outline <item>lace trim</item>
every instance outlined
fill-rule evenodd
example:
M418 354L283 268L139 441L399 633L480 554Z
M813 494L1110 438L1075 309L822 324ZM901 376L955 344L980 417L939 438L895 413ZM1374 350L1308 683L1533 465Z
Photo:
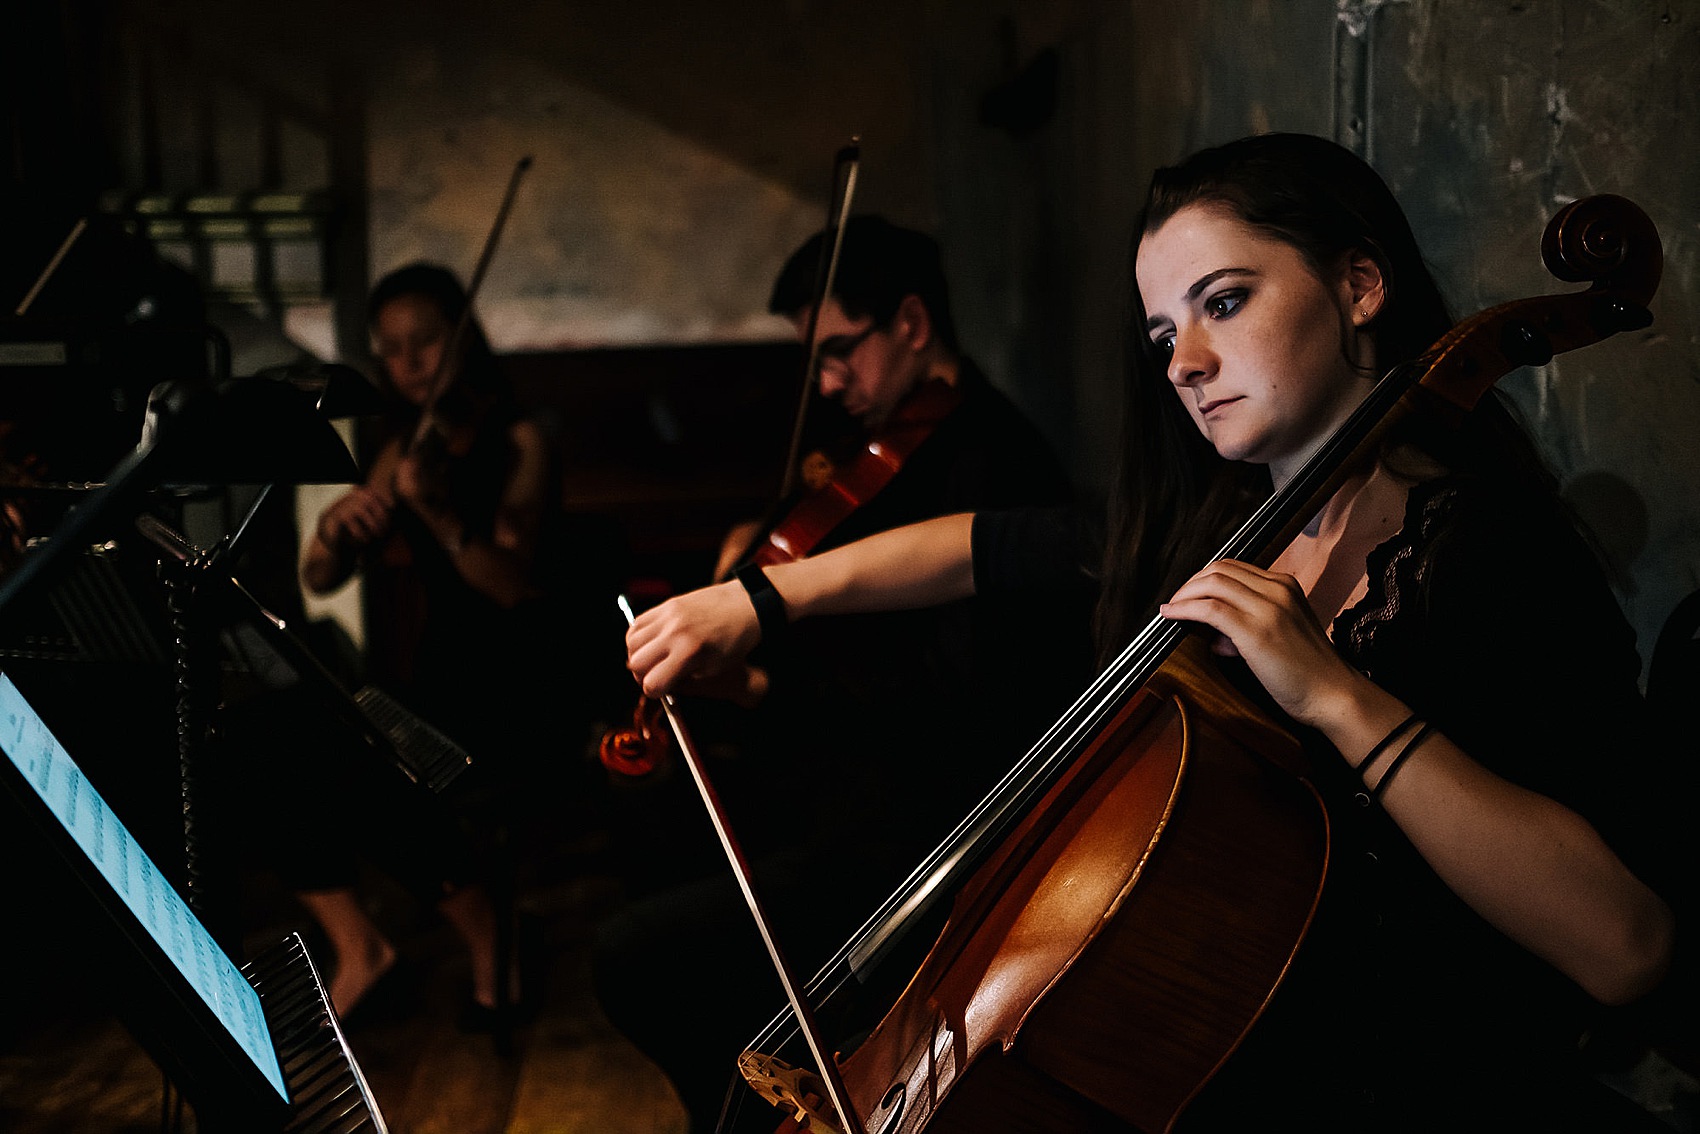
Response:
M1336 617L1332 630L1333 640L1350 661L1374 681L1375 659L1390 656L1414 657L1414 642L1406 641L1421 625L1423 620L1400 618L1406 605L1419 603L1428 578L1431 548L1444 523L1452 516L1463 489L1462 477L1445 476L1416 485L1409 491L1404 522L1397 533L1371 551L1366 561L1368 584L1365 598Z

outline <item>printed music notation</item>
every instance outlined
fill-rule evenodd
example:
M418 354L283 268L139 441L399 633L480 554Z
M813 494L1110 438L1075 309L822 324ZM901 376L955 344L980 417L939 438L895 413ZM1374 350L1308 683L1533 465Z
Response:
M148 934L284 1099L289 1096L257 993L120 820L7 675L0 673L0 747Z

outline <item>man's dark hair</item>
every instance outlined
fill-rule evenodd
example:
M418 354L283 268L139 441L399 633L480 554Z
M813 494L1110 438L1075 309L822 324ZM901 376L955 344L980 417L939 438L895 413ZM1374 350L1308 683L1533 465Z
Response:
M879 326L889 323L905 296L916 295L927 309L939 342L954 354L958 348L939 243L927 234L897 226L877 215L868 214L851 217L844 225L844 236L831 294L853 320L871 316ZM825 264L822 256L833 229L819 231L790 256L775 282L769 302L769 312L793 318L806 311L814 299Z

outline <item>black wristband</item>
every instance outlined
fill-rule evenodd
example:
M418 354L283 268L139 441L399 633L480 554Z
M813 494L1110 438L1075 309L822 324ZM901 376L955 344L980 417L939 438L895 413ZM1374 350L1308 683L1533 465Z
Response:
M772 648L783 640L788 622L783 600L759 564L751 562L737 569L734 576L744 587L754 608L761 633L761 642Z

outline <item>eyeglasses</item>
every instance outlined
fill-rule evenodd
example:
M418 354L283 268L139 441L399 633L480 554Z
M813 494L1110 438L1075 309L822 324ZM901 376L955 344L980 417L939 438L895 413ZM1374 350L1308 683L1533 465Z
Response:
M830 366L836 371L847 367L849 358L870 335L881 329L882 324L876 322L858 332L851 334L830 336L821 340L816 346L816 374Z

